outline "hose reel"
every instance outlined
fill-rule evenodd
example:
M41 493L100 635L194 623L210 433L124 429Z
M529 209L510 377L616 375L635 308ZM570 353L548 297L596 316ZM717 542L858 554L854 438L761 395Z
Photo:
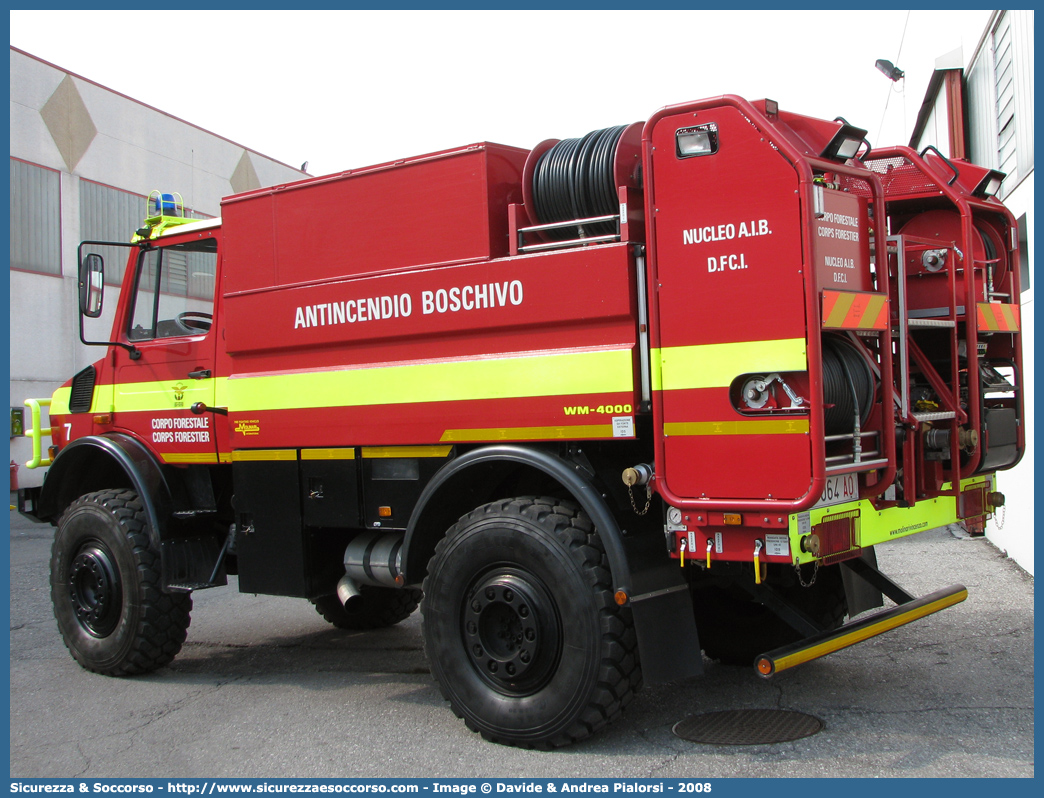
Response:
M615 214L620 209L614 167L618 145L627 126L623 125L590 132L582 138L561 140L541 155L533 173L532 183L533 209L539 223L546 224ZM557 240L615 233L615 225L611 222L598 222L579 226L546 231L547 237Z
M859 428L865 425L869 417L875 395L876 379L869 365L853 344L841 337L828 335L823 337L822 346L823 386L825 408L824 417L825 432L827 436L852 433L856 427L856 417L858 412Z

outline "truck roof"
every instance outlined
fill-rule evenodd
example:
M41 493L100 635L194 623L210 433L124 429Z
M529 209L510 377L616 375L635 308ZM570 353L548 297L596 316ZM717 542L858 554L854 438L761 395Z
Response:
M156 239L179 235L189 232L193 232L213 229L221 226L222 220L220 216L215 218L203 219L168 227L158 231L151 238Z

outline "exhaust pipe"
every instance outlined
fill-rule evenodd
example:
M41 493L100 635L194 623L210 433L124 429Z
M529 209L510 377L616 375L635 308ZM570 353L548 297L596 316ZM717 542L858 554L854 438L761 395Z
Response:
M371 532L367 531L355 536L347 546L344 556L345 576L338 582L336 594L346 610L350 610L362 600L360 585L399 588L404 587L404 578L401 573L401 552L405 532Z
M353 611L357 605L361 603L363 598L360 592L358 585L346 574L337 584L336 594L339 600L345 609L349 611Z

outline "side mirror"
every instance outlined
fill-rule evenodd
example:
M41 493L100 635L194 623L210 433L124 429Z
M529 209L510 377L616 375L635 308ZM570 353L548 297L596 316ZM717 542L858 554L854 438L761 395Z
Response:
M79 278L79 299L80 313L89 318L96 318L100 316L102 311L104 280L104 260L99 254L87 254L80 265Z

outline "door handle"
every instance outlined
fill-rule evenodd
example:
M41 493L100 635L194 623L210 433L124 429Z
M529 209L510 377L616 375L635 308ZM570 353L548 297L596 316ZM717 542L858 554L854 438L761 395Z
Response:
M211 370L207 369L199 369L201 370L192 371L188 373L188 377L195 379L203 379L211 377Z

